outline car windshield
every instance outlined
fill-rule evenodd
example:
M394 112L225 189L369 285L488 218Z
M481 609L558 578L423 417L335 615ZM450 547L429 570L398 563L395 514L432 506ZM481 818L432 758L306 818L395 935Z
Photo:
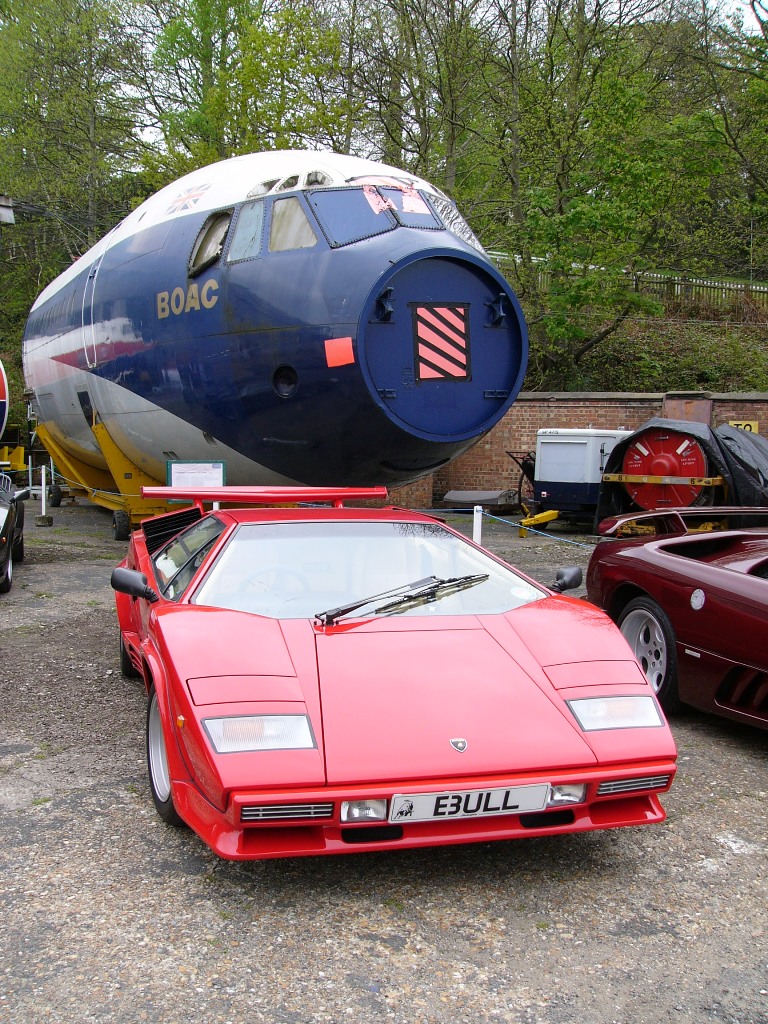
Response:
M275 618L317 618L323 612L359 602L361 607L346 617L450 615L501 613L542 598L547 593L436 523L351 521L319 522L243 524L235 532L191 599L196 604L247 611ZM478 576L488 577L469 587L442 587L437 600L407 601L393 607L390 602L367 600L430 577L445 580Z

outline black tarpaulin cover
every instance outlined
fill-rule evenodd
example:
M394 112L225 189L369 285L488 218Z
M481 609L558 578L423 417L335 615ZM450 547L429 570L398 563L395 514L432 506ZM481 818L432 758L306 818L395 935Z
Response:
M653 429L676 431L691 436L699 443L707 458L709 476L721 476L725 485L714 490L714 504L750 506L768 506L768 440L761 435L724 424L715 430L703 423L654 417L614 447L605 466L605 473L618 473L622 471L625 452L643 432ZM595 524L607 517L633 511L637 508L622 484L607 482L600 487ZM705 500L712 501L712 489L706 489Z
M749 506L761 506L768 505L768 440L761 435L725 424L716 428L715 435L729 464L733 478L734 504Z

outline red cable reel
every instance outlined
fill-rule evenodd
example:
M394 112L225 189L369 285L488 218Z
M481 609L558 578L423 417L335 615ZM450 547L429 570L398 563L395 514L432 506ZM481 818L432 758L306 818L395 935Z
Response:
M704 478L708 475L707 458L699 443L691 436L681 432L659 428L651 428L637 436L628 447L624 455L622 473L634 477ZM707 490L704 485L686 481L664 482L651 479L647 481L625 481L624 485L631 499L643 510L674 507L685 507L702 502L702 494Z

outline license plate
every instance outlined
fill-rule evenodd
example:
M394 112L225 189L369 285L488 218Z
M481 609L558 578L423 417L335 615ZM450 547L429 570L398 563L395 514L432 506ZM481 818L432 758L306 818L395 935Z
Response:
M549 784L533 785L494 789L416 794L397 794L392 797L389 818L391 822L438 820L518 814L545 809L549 793Z

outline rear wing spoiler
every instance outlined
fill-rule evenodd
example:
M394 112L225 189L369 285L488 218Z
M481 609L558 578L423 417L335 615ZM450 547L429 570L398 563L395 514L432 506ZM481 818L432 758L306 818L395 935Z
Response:
M231 505L292 505L300 503L332 504L339 509L345 501L382 500L387 498L387 487L347 488L291 486L240 486L196 487L146 486L141 489L142 497L168 501L179 500L190 500L202 511L203 504L224 503Z
M598 533L603 537L657 536L679 536L695 532L714 532L733 529L768 528L768 506L689 506L679 508L659 509L634 513L626 513L604 519L598 524Z

